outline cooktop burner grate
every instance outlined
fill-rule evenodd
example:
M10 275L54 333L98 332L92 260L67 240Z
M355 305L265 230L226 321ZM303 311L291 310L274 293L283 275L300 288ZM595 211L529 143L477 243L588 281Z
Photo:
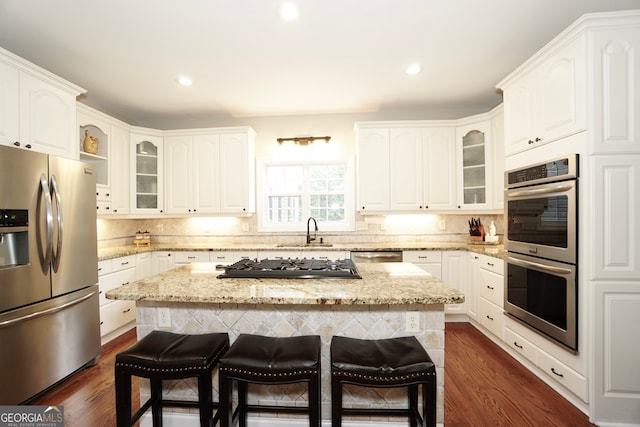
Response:
M269 259L257 260L244 259L233 264L225 267L225 272L219 275L218 278L281 278L304 279L361 279L353 261L349 259L339 260L324 260L300 258L290 259Z

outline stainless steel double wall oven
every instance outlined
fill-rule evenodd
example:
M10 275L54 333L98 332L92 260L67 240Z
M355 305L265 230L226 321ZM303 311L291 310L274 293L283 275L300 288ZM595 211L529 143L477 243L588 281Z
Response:
M505 195L506 234L505 245L507 256L505 267L505 289L504 306L507 314L556 341L570 351L578 352L577 320L578 316L577 294L578 230L578 154L572 154L564 157L506 172L505 181L507 188Z

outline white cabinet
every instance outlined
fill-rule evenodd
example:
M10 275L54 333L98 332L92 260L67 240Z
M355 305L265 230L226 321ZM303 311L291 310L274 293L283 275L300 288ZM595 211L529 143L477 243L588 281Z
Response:
M12 145L20 140L19 103L19 71L13 67L0 62L0 144L5 145Z
M373 212L417 212L429 210L455 210L455 171L456 166L455 153L455 133L453 125L434 124L427 122L381 122L357 124L358 192L358 210L362 213Z
M442 251L442 281L446 283L453 288L457 289L465 295L465 302L461 304L446 304L444 312L448 315L461 315L456 317L450 316L450 320L467 320L467 307L466 296L468 287L467 278L467 251Z
M151 260L152 264L152 271L153 275L159 274L172 269L176 267L175 259L172 252L166 251L153 251Z
M478 274L476 283L477 287L477 321L495 336L502 340L504 333L504 311L503 307L504 293L504 264L503 260L484 255L480 255L478 262Z
M131 154L132 170L134 175L131 184L131 213L156 214L163 213L164 209L163 188L164 183L163 168L163 137L146 133L141 133L133 132L130 136L132 150Z
M127 284L136 280L136 255L122 257L98 262L99 282L100 325L102 344L114 338L126 330L133 328L135 324L136 313L135 308L135 301L115 300L106 299L105 295L107 291L123 285Z
M130 181L131 177L130 168L130 133L128 128L124 125L112 124L111 128L109 158L109 165L111 196L111 214L128 214L130 211Z
M419 267L433 276L437 278L442 278L442 252L440 251L414 250L416 251L403 251L403 262L407 262L412 263Z
M255 212L255 176L254 131L250 128L246 128L241 131L228 131L220 134L220 187L219 191L220 199L220 211L224 214L249 214Z
M255 212L255 179L253 130L248 127L224 131L207 130L209 133L185 134L171 134L165 137L166 162L165 167L166 201L166 212L172 214L247 214Z
M0 47L0 144L12 146L74 159L78 159L78 148L76 142L76 97L85 90L5 50Z
M82 104L77 105L77 123L79 131L77 138L78 143L80 160L90 163L94 166L96 178L96 184L97 214L102 217L114 214L127 214L129 210L129 131L127 126L113 118ZM97 140L97 153L84 151L84 141L87 135L92 138Z
M388 211L390 207L389 193L390 189L390 169L389 158L390 154L389 131L388 127L367 127L357 126L357 210L363 213L370 212L381 212Z
M403 128L390 128L390 210L396 211L446 210L455 208L455 173L455 148L454 129L450 127L413 127Z
M503 108L503 104L501 104L489 113L491 118L491 143L493 155L492 157L493 161L492 169L493 183L492 185L493 191L492 205L494 210L504 210L504 193L505 187L504 183L505 163L505 148L504 129L505 125Z
M585 36L581 35L569 40L547 54L536 56L512 77L506 79L497 86L503 89L505 124L505 136L506 154L510 155L533 147L551 142L586 129L586 89Z
M210 258L208 251L174 251L174 261L176 266L187 264L195 262L209 262Z
M457 182L457 193L458 209L467 210L489 209L493 208L493 177L491 141L491 122L482 114L483 120L463 125L456 128L457 149L458 153Z
M141 280L147 278L153 274L152 267L152 257L151 252L145 252L136 254L136 280Z
M77 146L74 142L76 133L76 96L80 93L70 93L57 88L42 80L23 72L20 76L20 143L25 147L30 145L34 150L70 158L77 158L78 154Z
M480 255L472 252L468 252L467 257L467 271L468 283L467 294L465 295L465 299L467 306L467 313L469 317L474 320L477 320L478 304L478 283L480 271Z

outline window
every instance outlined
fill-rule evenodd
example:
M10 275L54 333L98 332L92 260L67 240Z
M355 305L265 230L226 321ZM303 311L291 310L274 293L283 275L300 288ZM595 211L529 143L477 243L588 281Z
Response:
M333 231L353 230L354 217L353 192L353 170L351 161L327 161L315 163L289 163L265 162L259 166L262 184L258 202L260 231L300 231L305 225L308 217L315 217L320 230Z

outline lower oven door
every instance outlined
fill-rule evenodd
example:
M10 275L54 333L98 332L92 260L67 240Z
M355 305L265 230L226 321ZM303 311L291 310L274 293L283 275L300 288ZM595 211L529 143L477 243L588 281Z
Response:
M575 265L562 263L518 254L509 253L505 266L505 290L504 303L505 311L511 316L528 326L546 335L574 352L578 352L577 325L577 274Z

